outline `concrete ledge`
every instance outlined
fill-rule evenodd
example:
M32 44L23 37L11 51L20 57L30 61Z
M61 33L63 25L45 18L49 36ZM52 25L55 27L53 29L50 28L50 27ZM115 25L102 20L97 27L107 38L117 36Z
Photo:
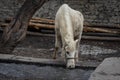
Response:
M103 61L96 69L92 74L89 80L120 80L120 58L112 57L113 58L108 58Z
M61 66L65 67L65 62L62 60L55 59L57 60L51 59L47 59L37 58L27 57L19 56L4 54L0 54L0 62L10 62L17 63L32 64L44 65L57 66ZM101 62L87 61L78 61L80 62L76 63L76 68L96 68L100 63Z

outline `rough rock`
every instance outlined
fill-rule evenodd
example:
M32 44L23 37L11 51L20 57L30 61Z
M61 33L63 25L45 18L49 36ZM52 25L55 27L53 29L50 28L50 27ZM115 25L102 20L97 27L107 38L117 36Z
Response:
M89 80L120 80L120 58L114 57L112 58L108 58L103 61L91 75Z

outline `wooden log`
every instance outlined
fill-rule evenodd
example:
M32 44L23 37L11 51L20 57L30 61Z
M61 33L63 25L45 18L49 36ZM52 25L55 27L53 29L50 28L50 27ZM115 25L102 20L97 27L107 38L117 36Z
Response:
M91 27L96 28L94 27L100 28L98 27L105 28L118 29L120 29L120 25L113 25L115 26L107 25L95 24L90 24L84 23L84 26ZM36 22L39 21L37 22L41 21L42 22L43 21L44 23L44 21L51 24L54 24L55 21L51 19L39 18L35 17L37 18L33 18L30 20L35 20ZM10 22L12 19L13 18L7 18L4 20Z
M40 21L49 22L54 24L55 22L55 21L51 19L39 18L33 18L30 20Z
M35 23L48 24L54 25L55 21L54 23L54 20L42 18L33 18L29 21ZM9 22L13 19L11 18L6 18L5 21L5 23L11 23Z
M35 23L30 22L28 26L30 28L34 28L39 29L43 28L44 29L54 29L54 25L49 25L45 24ZM9 25L8 23L2 23L0 26L1 27L5 27Z
M0 27L4 27L3 28L8 26L10 24L6 23L2 23L1 22Z
M13 18L11 17L7 18L3 21L6 23L10 23L11 22Z
M102 37L95 35L96 36L90 35L83 35L82 38L84 40L94 40L107 41L120 41L120 37L116 36L118 37L115 36L114 38L113 36L109 37L102 36ZM53 34L45 34L37 32L33 32L27 31L27 35L34 36L44 36L55 37L55 35ZM1 29L0 31L2 31ZM93 34L94 34L94 33L93 32ZM104 34L105 34L105 33L104 32ZM113 35L114 35L114 34L113 33Z
M40 27L44 28L51 29L55 27L51 25L54 25L54 20L41 18L32 18L30 21L30 25L28 25L32 27L33 26L37 29L42 28ZM101 28L90 27L86 27L86 24L84 27L84 32L104 32L109 33L113 33L117 34L115 33L120 34L120 29L116 31L116 30L105 29ZM12 18L7 18L9 19L5 19L8 21L12 20Z
M50 25L54 25L54 22L48 21L35 20L31 19L33 20L30 20L30 22L35 23L46 24Z
M44 36L55 37L55 35L53 34L45 34L37 32L35 32L27 31L27 35L34 36Z
M54 25L49 25L45 24L35 23L30 22L29 25L29 27L36 27L42 29L40 28L47 29L54 29Z
M97 28L89 27L84 27L83 31L86 32L102 32L107 33L120 34L120 32L108 29ZM29 27L39 29L43 29L41 28L46 29L54 29L55 26L54 25L44 24L37 23L29 22ZM7 26L7 24L1 24L2 28L3 27Z
M120 24L116 24L112 25L108 24L95 24L89 23L91 24L85 23L84 22L84 26L93 27L95 27L100 28L98 27L103 28L107 28L116 29L120 29Z
M119 33L120 35L120 32L112 30L99 28L88 27L84 27L84 31L89 32L87 31L94 32L100 32L111 33L118 34Z

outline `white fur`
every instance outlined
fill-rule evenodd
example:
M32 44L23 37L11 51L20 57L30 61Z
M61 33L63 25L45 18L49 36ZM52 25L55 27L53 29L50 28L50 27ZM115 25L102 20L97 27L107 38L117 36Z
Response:
M70 55L65 56L67 57L74 58L76 57L77 59L78 55L79 43L81 38L83 27L83 23L84 19L82 13L80 13L80 12L70 8L67 4L63 4L59 9L56 15L55 21L55 25L56 39L55 47L59 49L57 50L62 50L61 53L62 51L62 55L66 55L67 49L70 53ZM69 62L72 60L68 61L66 62ZM72 62L76 62L74 61L72 61ZM74 64L76 63L72 63Z

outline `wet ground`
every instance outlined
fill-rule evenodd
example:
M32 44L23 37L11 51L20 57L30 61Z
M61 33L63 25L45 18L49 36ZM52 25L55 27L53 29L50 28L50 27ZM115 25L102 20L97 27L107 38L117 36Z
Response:
M0 80L88 80L88 79L90 75L93 71L94 70L90 70L76 69L70 70L65 68L59 67L42 66L29 65L21 64L16 64L12 63L10 64L0 63Z
M32 65L18 64L12 63L0 63L0 80L88 80L88 79L90 75L93 71L94 70L86 69L75 69L71 70L61 67L42 66ZM42 36L27 36L27 38L18 45L15 49L12 54L17 55L23 56L27 56L41 58L52 58L52 55L54 51L54 45L55 41L54 37ZM120 56L120 42L102 41L98 41L82 40L80 46L80 52L82 55L80 59L78 60L91 60L102 61L104 58L114 56Z

